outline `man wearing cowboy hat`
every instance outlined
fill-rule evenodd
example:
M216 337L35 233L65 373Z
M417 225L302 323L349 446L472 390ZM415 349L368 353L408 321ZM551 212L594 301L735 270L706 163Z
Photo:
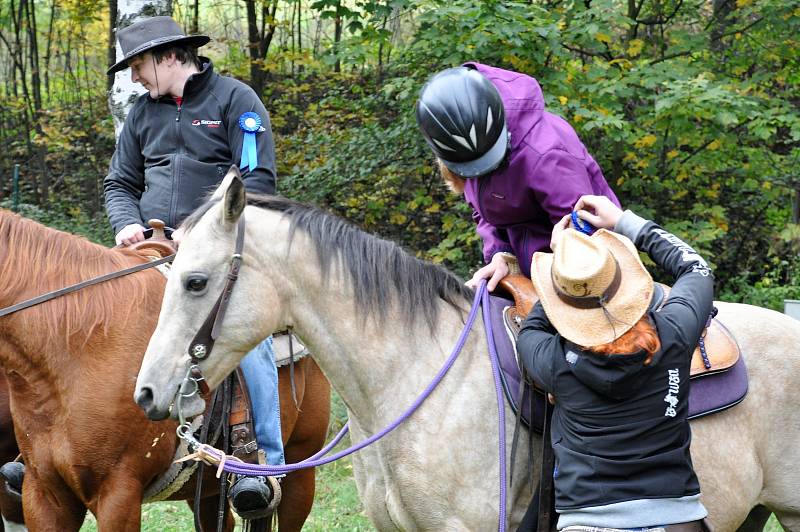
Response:
M157 15L116 31L123 57L108 69L109 75L130 67L132 81L139 83L149 91L137 99L125 122L104 183L107 214L115 232L117 244L129 245L144 239L144 221L155 218L174 228L203 201L208 192L214 190L232 165L241 163L243 180L249 192L274 194L276 179L274 149L268 113L253 90L239 81L216 74L209 59L197 56L197 48L209 42L210 38L203 35L186 35L171 17ZM259 449L265 452L267 462L273 465L284 463L277 389L277 376L270 339L266 339L244 358L241 363L253 403L256 438ZM262 477L239 477L229 492L235 510L245 519L254 519L268 515L280 499L280 488L276 481Z
M570 532L597 529L666 528L667 532L702 531L707 512L700 500L700 486L693 469L689 448L691 436L687 416L691 356L712 309L714 278L705 261L689 246L657 225L628 211L623 212L606 197L584 195L575 206L579 217L599 228L591 237L569 228L569 216L554 228L551 245L553 253L535 253L532 263L532 279L540 299L524 323L517 346L523 364L539 384L556 397L551 428L551 441L555 458L554 479L559 530ZM658 310L653 306L654 282L639 258L637 247L676 279L668 298Z

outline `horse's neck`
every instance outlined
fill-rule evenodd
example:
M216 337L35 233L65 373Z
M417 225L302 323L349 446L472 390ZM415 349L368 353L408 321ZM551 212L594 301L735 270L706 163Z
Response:
M379 429L403 410L429 385L446 360L456 343L464 322L463 314L441 301L437 323L432 326L421 316L409 326L394 308L383 322L363 314L355 306L351 295L331 287L313 291L313 304L306 302L294 307L301 310L293 316L299 334L308 342L314 357L361 426L367 430ZM485 353L485 338L482 324L478 318L463 352L445 377L448 382L464 382L474 377L476 352Z

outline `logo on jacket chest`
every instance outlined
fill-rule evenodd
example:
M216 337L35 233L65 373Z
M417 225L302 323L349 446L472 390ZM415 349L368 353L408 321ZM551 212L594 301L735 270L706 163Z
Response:
M220 120L192 119L191 125L197 127L204 126L208 128L217 128L221 127L222 121Z

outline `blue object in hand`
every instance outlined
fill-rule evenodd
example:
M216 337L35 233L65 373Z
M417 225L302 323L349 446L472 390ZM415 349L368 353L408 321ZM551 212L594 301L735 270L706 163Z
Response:
M576 230L587 235L591 235L595 230L594 226L593 226L588 222L579 218L576 211L572 211L571 215L572 223Z

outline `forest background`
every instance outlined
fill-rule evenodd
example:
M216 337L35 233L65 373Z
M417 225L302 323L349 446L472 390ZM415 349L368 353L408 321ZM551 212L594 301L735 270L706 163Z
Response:
M471 59L530 74L541 83L549 110L569 120L586 143L624 205L655 219L697 247L716 267L719 297L782 309L783 298L800 298L800 116L800 53L800 6L787 0L443 0L205 0L163 1L119 0L145 14L172 14L188 31L208 34L215 40L201 51L212 58L218 71L241 79L257 89L270 113L276 140L280 193L329 208L369 231L396 241L420 257L443 263L464 277L480 263L480 248L468 207L441 184L430 153L416 129L412 108L421 85L434 72ZM106 96L113 81L104 72L114 60L113 29L120 7L115 0L1 0L0 13L0 189L3 204L52 225L109 244L112 236L103 212L102 183L114 146L114 130ZM21 168L17 193L13 177L16 164Z

